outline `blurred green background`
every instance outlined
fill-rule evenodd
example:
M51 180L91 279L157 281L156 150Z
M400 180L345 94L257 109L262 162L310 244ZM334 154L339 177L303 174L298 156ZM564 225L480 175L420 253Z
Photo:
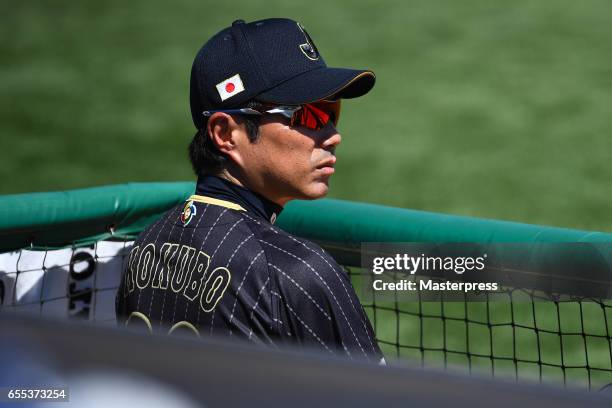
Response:
M612 94L612 3L601 0L540 2L440 1L310 1L306 2L198 1L58 1L1 2L0 9L0 193L58 190L134 181L193 180L185 149L194 132L188 105L188 79L193 56L206 39L239 17L248 21L280 15L298 20L307 28L328 65L373 69L377 74L377 85L367 97L345 103L340 129L344 137L330 196L417 209L589 229L612 231L610 141Z

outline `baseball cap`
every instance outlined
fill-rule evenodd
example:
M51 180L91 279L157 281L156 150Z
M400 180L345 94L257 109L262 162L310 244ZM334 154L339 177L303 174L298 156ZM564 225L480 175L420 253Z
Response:
M370 70L328 67L307 32L298 22L283 18L273 18L247 23L242 20L234 21L231 26L222 30L211 38L197 53L191 70L190 99L192 117L196 128L201 129L206 121L202 111L239 107L251 100L280 105L299 105L324 99L353 98L366 94L375 84L375 74Z

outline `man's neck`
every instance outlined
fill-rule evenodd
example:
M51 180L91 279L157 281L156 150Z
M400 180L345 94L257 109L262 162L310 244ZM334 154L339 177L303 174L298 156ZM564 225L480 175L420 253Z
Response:
M225 169L220 173L215 176L247 189L263 197L267 200L272 202L281 207L285 206L287 202L291 200L291 198L281 197L271 197L255 188L246 180L246 177L243 177L240 171L232 172Z
M218 176L211 175L199 177L196 188L196 194L214 198L238 204L247 210L249 213L273 223L282 210L282 207L259 194L247 188L240 184L226 178Z

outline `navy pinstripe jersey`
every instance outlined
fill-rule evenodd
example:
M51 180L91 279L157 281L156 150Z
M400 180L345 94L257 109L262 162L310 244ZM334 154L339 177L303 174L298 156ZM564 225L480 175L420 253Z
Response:
M277 346L290 343L355 357L380 361L382 356L369 321L356 295L346 272L320 247L306 240L292 236L272 224L281 208L246 189L216 177L205 177L198 181L196 192L187 202L172 209L140 235L131 250L117 296L117 314L119 321L128 325L146 324L148 331L196 333L200 335L224 335L237 336L262 344Z

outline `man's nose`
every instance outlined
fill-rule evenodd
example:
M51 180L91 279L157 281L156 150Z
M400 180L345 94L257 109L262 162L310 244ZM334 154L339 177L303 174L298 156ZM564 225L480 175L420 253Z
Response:
M341 142L341 136L339 132L332 126L328 135L327 133L321 145L323 149L328 150L334 150Z

